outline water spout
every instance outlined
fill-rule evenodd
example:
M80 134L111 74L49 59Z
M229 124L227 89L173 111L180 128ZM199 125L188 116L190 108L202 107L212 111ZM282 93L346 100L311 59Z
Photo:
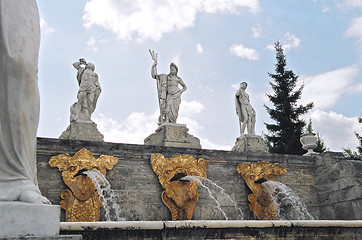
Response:
M120 210L119 206L116 203L114 199L115 195L113 189L112 191L111 186L110 184L103 174L96 169L91 169L93 170L82 172L86 175L92 180L94 184L99 196L99 200L102 202L103 208L105 212L104 216L107 222L108 221L123 221L126 219L119 217ZM112 210L113 214L110 214ZM112 220L112 216L113 218L115 220Z
M235 208L238 213L239 211L238 219L240 220L244 219L243 216L243 214L240 208L238 207L236 202L227 194L223 188L217 185L217 184L210 180L209 179L198 176L186 176L180 179L181 180L194 181L198 183L209 192L209 197L215 201L217 205L218 210L222 213L226 220L230 220L229 219L226 214L222 209L219 202L217 200L212 193L211 189L205 185L202 181L204 181L208 183L220 191L222 195L226 196L231 202Z
M261 186L266 189L274 203L275 210L277 211L278 217L281 220L313 220L315 219L311 216L306 207L301 201L299 197L287 186L279 182L275 181L267 181L263 183L262 182Z

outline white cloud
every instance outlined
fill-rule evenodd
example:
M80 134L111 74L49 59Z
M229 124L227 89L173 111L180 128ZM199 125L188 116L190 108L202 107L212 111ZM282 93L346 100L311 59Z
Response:
M362 0L346 0L340 5L344 6L351 7L355 8L353 7L358 7L362 8Z
M201 138L201 137L199 138L203 149L213 149L222 150L226 150L230 151L231 150L233 146L229 145L216 144L212 142L209 139L205 138Z
M325 7L322 9L322 13L325 13L329 11L331 9L329 7Z
M346 117L341 114L336 113L331 111L327 112L319 110L314 110L310 115L312 120L312 124L314 131L320 133L327 147L332 151L341 152L343 148L349 148L355 152L358 145L358 140L355 135L355 132L362 134L361 128L361 124L358 123L357 117Z
M294 48L299 46L301 42L301 40L295 36L295 35L288 32L285 36L286 40L285 44L283 44L285 50L290 50L288 49Z
M254 13L259 11L259 0L211 0L207 1L201 0L181 0L177 1L171 0L163 0L162 2L155 0L141 1L143 0L125 0L121 1L115 0L91 0L86 3L83 16L84 26L88 28L95 25L105 28L115 34L119 39L126 40L130 40L135 39L140 42L144 40L149 39L156 41L160 40L163 34L181 30L193 26L198 13L204 12L209 13L222 12L237 13L237 8L242 7L247 8Z
M194 114L198 114L202 112L205 108L203 104L197 101L187 101L183 100L180 105L180 109L179 113L180 115L184 115L188 117L192 117Z
M358 18L353 19L350 25L345 34L346 34L347 37L355 37L359 39L361 42L362 38L362 17L358 17Z
M54 29L48 25L46 21L44 19L40 19L40 26L42 35L45 34L45 35L49 35L53 33L54 31Z
M240 83L233 83L231 86L233 89L238 90L240 86Z
M261 36L261 29L262 31L261 26L262 25L258 24L254 27L252 27L253 35L254 38L260 38Z
M237 56L238 57L250 60L258 60L259 58L257 51L254 49L245 47L243 44L236 45L238 44L233 44L229 49L232 54Z
M97 52L98 51L98 47L96 46L96 42L92 36L87 42L88 43L86 43L88 47L90 47L93 51Z
M135 112L130 114L124 122L119 122L113 119L109 118L102 114L92 118L96 123L99 130L104 136L104 141L109 142L127 143L136 144L143 144L145 138L154 133L158 127L157 123L159 114L158 110L155 113L148 115L143 112ZM200 102L194 101L182 101L180 107L179 115L177 123L182 124L186 124L190 134L191 134L199 138L203 148L214 149L220 149L231 150L230 146L216 144L206 138L200 137L198 135L199 131L203 129L203 128L194 118L196 114L200 114L205 108Z
M209 86L199 83L198 85L198 89L211 93L214 92L214 89Z
M315 105L315 108L321 109L325 109L334 106L339 98L344 94L354 92L362 87L357 84L357 88L353 84L353 78L358 74L358 70L356 66L350 66L348 67L342 68L332 71L312 76L301 76L299 79L299 83L304 82L305 85L302 94L301 103L305 104L313 101Z
M286 51L299 46L301 42L301 40L293 34L292 34L288 32L285 35L285 40L282 41L283 47L284 50ZM267 48L268 49L273 51L275 50L274 45L268 45Z
M202 54L203 52L203 48L201 44L199 42L196 46L196 53L198 54Z
M93 119L97 124L98 129L104 136L104 140L107 142L134 143L132 144L143 144L143 140L149 135L153 133L157 128L157 119L159 115L157 111L154 114L148 115L142 112L134 112L129 115L127 119L122 122L119 122L113 119L109 118L102 114L100 114L96 117L93 117Z

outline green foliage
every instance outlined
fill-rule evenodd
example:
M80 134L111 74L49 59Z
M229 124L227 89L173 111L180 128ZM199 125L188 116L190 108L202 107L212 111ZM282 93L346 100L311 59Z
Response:
M346 158L348 158L356 160L362 160L362 154L361 156L358 152L354 151L350 150L352 149L347 148L343 148L344 154Z
M263 132L262 134L264 142L268 149L268 152L271 152L271 147L272 149L271 143L268 139L267 136L267 134L266 136Z
M321 153L325 152L327 149L326 145L325 144L323 139L322 138L320 133L318 131L316 135L317 139L317 145L315 149L313 149L314 152ZM307 127L306 125L305 133L314 133L314 131L312 125L312 121L310 117Z
M356 131L355 134L357 138L359 141L359 146L357 146L357 152L347 148L343 148L344 153L345 157L350 158L356 160L362 160L362 138ZM358 119L359 123L362 123L362 117L361 115Z
M355 134L357 138L359 141L359 146L357 148L358 151L360 156L362 156L362 136L361 136L356 132ZM362 116L358 117L359 124L360 123L362 123Z
M298 77L292 70L287 70L286 65L286 61L281 42L277 41L274 46L276 50L276 58L277 62L275 66L275 73L268 73L269 75L274 81L269 83L274 91L273 94L267 94L269 100L273 103L275 108L271 108L265 105L264 105L271 118L277 123L273 124L269 124L265 123L270 135L266 135L267 140L270 142L270 152L275 153L301 155L305 153L300 142L300 136L306 124L303 120L300 119L300 116L306 114L313 107L313 103L310 103L305 106L301 105L297 106L297 102L301 97L303 85L298 89L294 91L297 83Z
M313 148L313 151L318 153L322 153L326 151L327 151L327 149L325 145L324 140L322 139L320 134L318 132L317 135L317 146L314 150Z
M310 117L309 122L307 126L306 131L308 133L313 133L312 122Z

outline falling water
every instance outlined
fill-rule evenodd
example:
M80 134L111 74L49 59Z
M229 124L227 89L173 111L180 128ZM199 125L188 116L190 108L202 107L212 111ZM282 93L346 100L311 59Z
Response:
M219 186L217 184L206 178L205 178L198 176L186 176L184 177L179 180L184 180L195 181L198 183L208 191L210 198L214 200L216 202L218 210L222 213L226 220L230 220L229 219L226 214L222 209L219 203L215 197L214 197L210 188L205 185L202 181L204 181L208 183L220 191L222 195L226 196L233 204L235 208L240 214L238 215L238 219L242 220L243 219L243 215L241 210L237 205L237 203L233 200L231 198L225 191L226 190Z
M99 196L99 200L102 202L103 208L105 212L104 216L107 222L108 221L112 221L111 214L111 210L112 210L113 221L122 221L126 220L124 219L119 216L120 210L119 206L115 203L114 198L114 192L111 188L110 184L103 174L101 173L96 169L92 169L92 170L84 172L93 182L97 191Z
M272 181L267 181L261 184L265 188L266 188L273 201L278 214L278 218L281 220L312 220L314 219L310 214L305 206L301 201L299 197L288 187L280 182Z

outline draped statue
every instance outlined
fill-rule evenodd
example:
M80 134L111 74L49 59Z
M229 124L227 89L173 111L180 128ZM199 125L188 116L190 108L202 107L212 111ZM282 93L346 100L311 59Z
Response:
M0 201L19 201L40 204L50 204L49 200L41 195L37 182L36 153L36 145L37 141L36 137L39 118L39 96L37 79L38 63L38 55L40 39L40 30L38 9L35 0L0 0L0 7L0 113Z
M256 135L255 134L255 129L256 115L255 111L250 103L249 96L245 91L247 87L247 83L246 82L242 82L239 88L236 93L235 98L236 112L239 118L240 131L240 135L243 135L246 127L247 129L248 134Z
M159 102L160 114L158 121L159 125L166 123L176 123L177 118L178 116L179 106L181 102L181 94L186 91L187 87L183 81L178 75L178 68L176 64L172 63L170 65L170 74L157 74L157 52L155 55L154 51L149 50L154 63L151 70L151 76L156 80L157 84L158 98ZM177 86L179 85L183 88L181 89Z

